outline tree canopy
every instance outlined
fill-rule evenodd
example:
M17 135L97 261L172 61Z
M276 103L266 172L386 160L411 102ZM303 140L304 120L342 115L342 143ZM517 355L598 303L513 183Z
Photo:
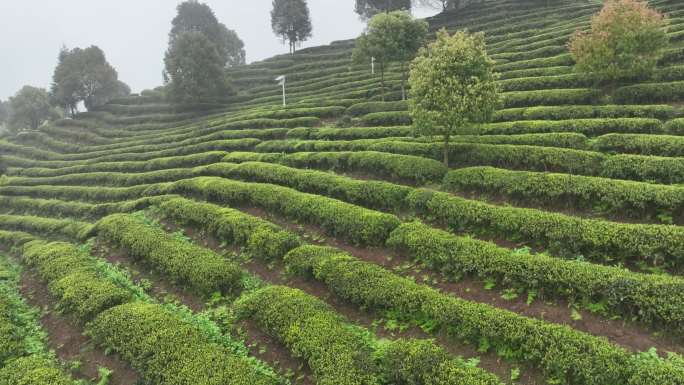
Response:
M378 14L384 12L389 12L401 10L411 10L412 4L412 0L356 0L355 5L355 10L362 18L369 19Z
M308 39L312 34L312 26L308 6L305 0L273 0L273 7L271 13L271 23L273 31L276 35L281 37L283 42L289 42L289 52L294 54L297 46Z
M448 154L450 136L458 133L461 129L470 125L489 121L500 102L500 92L496 82L497 76L494 71L494 61L489 58L486 52L484 33L479 33L471 35L464 31L457 32L452 36L444 29L437 33L437 40L430 44L427 49L422 49L411 65L409 82L411 87L410 112L418 133L424 135L442 135L444 139L444 161L448 166L449 158Z
M622 79L636 79L647 78L653 73L659 59L663 54L669 42L665 29L666 21L663 15L648 6L647 2L635 0L608 0L601 11L592 18L590 31L579 31L574 34L569 43L570 51L576 63L576 70L583 73L587 73L599 80L612 82Z
M50 98L48 93L45 89L28 86L25 86L9 99L9 105L10 113L8 123L8 127L10 131L17 132L26 129L36 129L49 120L58 117L57 113L50 103Z
M168 92L171 99L176 102L183 103L188 103L215 99L227 91L223 62L221 55L216 47L204 33L197 31L192 32L186 32L178 36L167 52L165 58L165 75L169 84Z
M73 115L77 110L78 103L83 102L86 108L89 109L104 104L111 99L121 95L122 89L116 70L107 62L104 52L98 46L92 46L85 49L75 48L71 50L64 48L60 51L58 64L54 72L51 93L53 102Z
M9 117L9 102L0 100L0 126L4 126L7 121Z
M219 22L212 9L206 4L200 3L196 0L188 0L178 5L176 17L172 21L172 28L169 35L169 46L172 46L179 37L186 32L201 32L215 45L223 62L223 66L232 66L245 64L246 56L244 44L235 31L229 29L223 24Z
M387 64L391 62L401 62L402 84L402 99L405 99L405 82L408 68L407 64L415 55L418 50L425 42L428 31L428 23L423 20L414 19L407 11L394 11L394 12L378 14L371 19L364 34L357 39L356 46L353 52L353 60L357 62L368 61L373 57L378 64L381 76L381 90L384 101L385 94L384 76Z

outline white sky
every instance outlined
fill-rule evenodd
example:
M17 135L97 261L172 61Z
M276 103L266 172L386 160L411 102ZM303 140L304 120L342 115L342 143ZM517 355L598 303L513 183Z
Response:
M0 0L0 99L5 100L26 84L48 88L50 83L59 49L64 44L70 48L97 45L104 50L109 62L117 69L120 79L130 85L134 92L160 85L163 60L170 23L175 14L175 7L182 0ZM202 0L210 5L220 21L236 31L245 43L249 62L284 53L288 50L271 31L270 22L271 0ZM353 11L355 0L308 0L313 24L313 37L303 47L327 44L332 41L353 38L363 30L364 25ZM436 12L431 10L417 10L414 14L423 17Z

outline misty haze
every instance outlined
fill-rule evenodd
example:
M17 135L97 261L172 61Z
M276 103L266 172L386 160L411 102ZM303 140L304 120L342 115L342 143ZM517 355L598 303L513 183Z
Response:
M0 371L0 385L684 385L684 0L64 0L0 0Z

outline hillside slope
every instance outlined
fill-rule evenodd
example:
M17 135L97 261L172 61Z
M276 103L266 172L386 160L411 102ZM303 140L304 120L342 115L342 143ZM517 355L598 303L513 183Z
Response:
M442 164L439 138L414 138L406 103L400 100L398 68L388 72L389 99L381 102L378 76L350 61L354 41L340 41L229 70L239 92L224 104L172 107L153 92L117 100L101 108L41 129L0 140L0 150L9 170L0 183L0 246L32 270L29 278L43 283L77 331L87 330L100 350L114 351L136 374L152 383L183 383L197 374L207 385L242 377L243 383L398 384L650 384L684 384L684 225L684 1L656 0L649 3L669 15L671 46L651 81L620 86L610 96L574 72L566 44L574 30L586 27L601 5L594 1L569 1L547 7L545 1L494 0L429 18L431 29L485 31L489 51L501 75L504 105L489 124L454 139L448 168ZM281 91L273 78L288 75L288 108L281 107ZM94 248L40 243L58 240L76 245L96 235ZM70 273L86 275L93 288L66 280ZM169 295L184 306L161 306ZM479 366L458 359L478 357ZM114 374L111 384L126 383Z

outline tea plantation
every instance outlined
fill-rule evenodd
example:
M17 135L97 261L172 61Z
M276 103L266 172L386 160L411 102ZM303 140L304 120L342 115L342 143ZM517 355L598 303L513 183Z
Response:
M437 138L415 137L407 102L401 100L399 67L393 65L387 74L388 98L381 102L378 75L350 60L355 41L341 41L229 69L238 94L219 104L169 105L154 91L115 100L95 110L0 140L0 151L7 169L0 185L0 384L70 384L105 377L110 384L222 385L227 384L412 385L483 384L684 385L684 49L684 1L654 0L648 3L668 16L670 45L651 81L621 84L610 93L576 73L566 44L571 34L585 27L602 5L594 1L490 0L429 18L431 34L438 29L484 31L489 55L495 60L504 99L492 122L451 139L449 168L442 163L442 145ZM273 79L287 74L288 107L281 107L281 90Z

